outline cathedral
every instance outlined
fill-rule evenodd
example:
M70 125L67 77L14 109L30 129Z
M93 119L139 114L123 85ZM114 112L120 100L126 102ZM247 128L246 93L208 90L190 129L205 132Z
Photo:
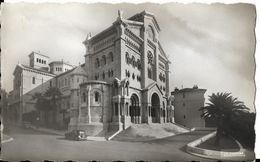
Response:
M40 87L57 86L61 91L63 95L59 105L60 109L67 109L68 126L68 130L78 129L85 130L87 135L96 136L100 135L105 136L110 132L114 132L124 130L133 124L152 123L160 123L173 122L173 112L170 100L169 85L169 66L170 62L165 53L159 41L160 27L154 15L146 11L136 14L126 20L123 16L122 11L118 11L118 16L111 26L94 36L93 37L89 34L83 43L86 49L85 54L85 63L79 66L66 65L68 69L62 69L59 65L65 66L64 62L53 62L49 64L50 69L45 73L43 68L39 73L44 73L48 76L47 81L31 88L24 92L20 96L37 91L43 91ZM22 103L20 104L18 113L23 113L25 108L32 107L33 109L33 104L26 101L26 97L20 97ZM43 60L43 64L48 70L48 61ZM40 68L31 66L31 71ZM26 67L19 65L20 69Z

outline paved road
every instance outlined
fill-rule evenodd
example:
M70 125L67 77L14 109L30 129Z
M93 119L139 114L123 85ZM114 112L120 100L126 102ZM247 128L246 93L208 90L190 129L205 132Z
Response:
M208 159L203 159L189 154L185 152L185 145L195 139L208 133L205 131L197 131L156 140L144 142L131 142L109 141L72 141L66 140L61 136L41 132L33 130L26 130L19 128L11 130L9 134L15 140L2 144L2 159L10 161L26 160L27 159L34 161L39 161L44 159L61 161L68 160L84 161L89 160L99 160L106 161L119 160L128 161L132 160L136 161L139 160L160 161L165 160L186 161L196 160L205 161L212 161Z

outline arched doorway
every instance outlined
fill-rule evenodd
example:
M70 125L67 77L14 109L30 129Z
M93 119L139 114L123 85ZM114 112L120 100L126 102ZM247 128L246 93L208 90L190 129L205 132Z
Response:
M134 123L139 123L140 116L140 112L139 99L137 95L135 94L133 94L130 99L131 100L130 111L131 122Z
M157 93L154 93L151 98L151 110L152 122L155 123L159 123L160 121L160 101L159 97Z

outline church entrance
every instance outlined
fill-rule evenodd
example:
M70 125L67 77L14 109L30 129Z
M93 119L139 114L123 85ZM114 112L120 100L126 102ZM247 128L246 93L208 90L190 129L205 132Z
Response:
M160 121L160 100L158 94L154 93L152 96L151 101L151 110L152 122L155 123L159 123Z
M138 96L135 94L133 94L130 99L131 100L130 111L131 122L133 123L137 123L135 124L139 123L140 115L140 109Z

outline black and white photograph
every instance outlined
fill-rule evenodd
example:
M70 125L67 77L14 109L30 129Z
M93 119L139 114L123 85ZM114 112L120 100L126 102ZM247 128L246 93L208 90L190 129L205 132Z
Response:
M220 3L200 3L196 2L186 3L175 2L159 3L152 2L134 3L130 1L122 1L122 3L107 3L101 2L91 3L69 2L63 3L45 2L39 3L21 2L11 3L5 2L1 5L1 159L5 161L66 161L70 160L80 162L95 160L100 161L176 161L180 162L195 161L212 162L217 160L226 161L253 161L256 157L254 152L256 137L255 131L256 109L255 103L256 89L255 81L256 63L255 57L256 41L255 33L257 12L255 4L238 2L230 4Z

